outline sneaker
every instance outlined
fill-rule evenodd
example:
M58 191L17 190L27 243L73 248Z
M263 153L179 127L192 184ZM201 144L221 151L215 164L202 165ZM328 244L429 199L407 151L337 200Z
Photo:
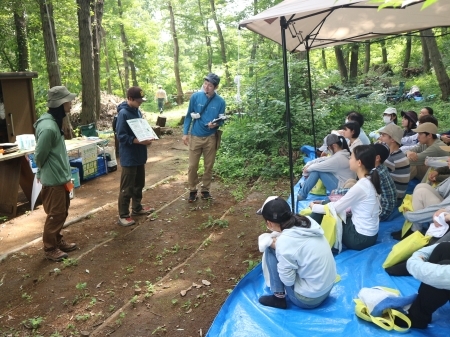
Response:
M54 261L58 262L64 259L64 258L68 258L68 254L64 252L57 248L56 249L48 251L45 252L45 258L48 260Z
M208 191L204 192L201 192L201 199L206 200L212 200L213 198Z
M58 245L58 249L62 251L63 252L69 252L74 250L77 249L77 244L75 243L68 243L63 240L65 239L62 239Z
M155 208L147 207L148 208L143 208L139 211L137 211L137 212L133 210L132 213L132 215L138 216L141 215L146 215L154 212L155 210Z
M195 202L198 198L197 192L196 191L194 192L190 192L190 194L188 200L189 203Z
M135 221L130 217L126 217L128 218L119 218L118 223L120 225L125 227L134 225L135 223Z

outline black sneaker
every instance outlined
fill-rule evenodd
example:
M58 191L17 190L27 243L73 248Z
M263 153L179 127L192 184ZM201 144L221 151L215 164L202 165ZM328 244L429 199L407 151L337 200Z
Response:
M201 192L201 199L205 200L209 200L213 199L213 198L208 191L204 192Z
M190 194L188 200L189 203L195 202L198 198L197 192L196 191L194 192L190 192Z

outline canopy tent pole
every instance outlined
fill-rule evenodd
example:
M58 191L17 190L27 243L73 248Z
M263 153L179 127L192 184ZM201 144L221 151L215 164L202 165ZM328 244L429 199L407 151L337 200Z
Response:
M291 117L290 108L289 85L288 69L287 60L287 56L286 37L285 32L288 26L285 16L282 16L280 19L281 35L282 43L283 67L284 79L286 111L285 114L288 137L289 166L290 170L290 178L291 200L291 206L293 211L296 212L294 190L294 185L293 162L293 156L291 136Z
M316 143L317 145L316 139L315 124L313 103L312 84L311 76L310 55L310 49L308 43L309 38L308 36L305 40L305 46L307 58L308 83L309 89L310 106L311 116L312 129L313 137L313 146L315 150L314 153L315 153L315 157L317 157L316 148Z

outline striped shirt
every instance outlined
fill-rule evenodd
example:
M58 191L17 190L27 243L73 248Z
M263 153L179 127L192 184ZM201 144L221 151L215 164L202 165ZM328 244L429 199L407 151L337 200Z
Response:
M410 165L409 160L405 154L400 149L390 154L391 155L384 161L384 164L388 169L391 176L395 184L397 196L397 199L402 199L404 196L410 180Z

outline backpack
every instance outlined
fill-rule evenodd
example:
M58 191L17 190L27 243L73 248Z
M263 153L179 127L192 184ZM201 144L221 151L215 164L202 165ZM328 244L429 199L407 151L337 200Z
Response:
M112 125L113 132L116 133L117 122L118 116L119 115L115 115L113 118Z

